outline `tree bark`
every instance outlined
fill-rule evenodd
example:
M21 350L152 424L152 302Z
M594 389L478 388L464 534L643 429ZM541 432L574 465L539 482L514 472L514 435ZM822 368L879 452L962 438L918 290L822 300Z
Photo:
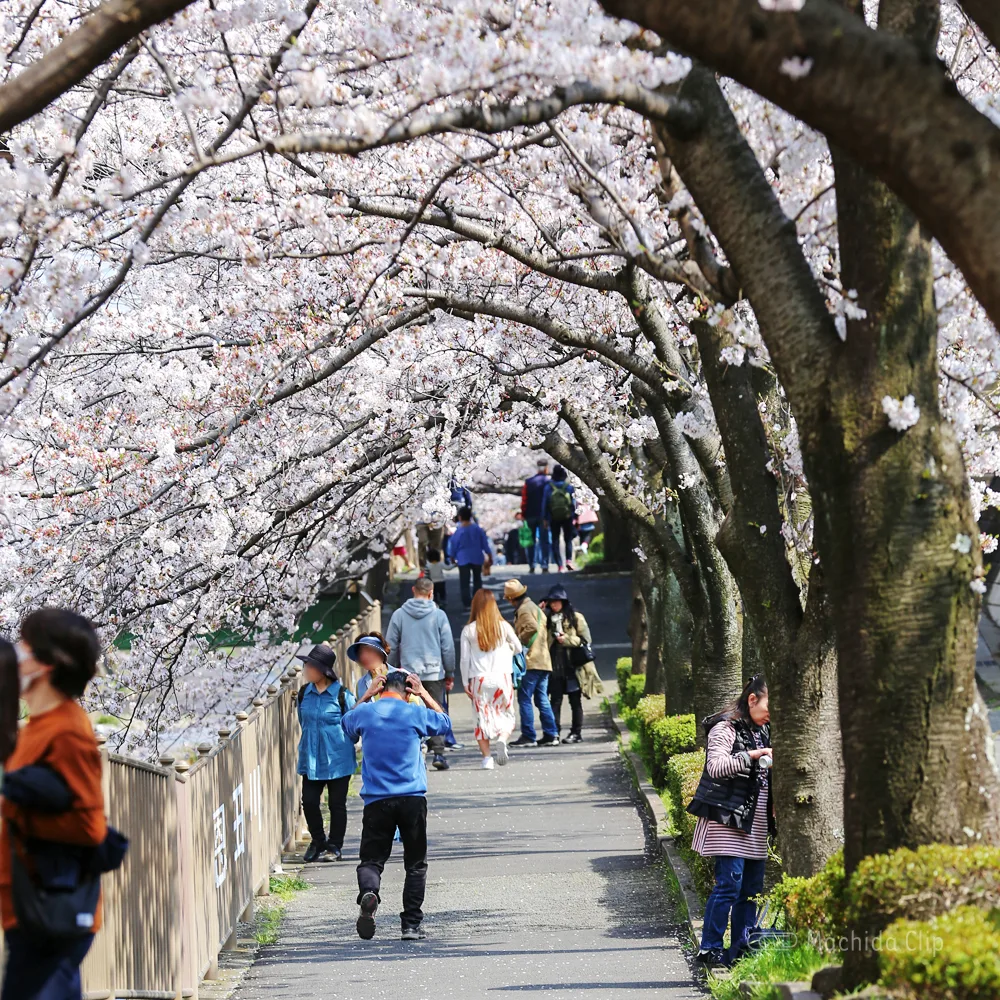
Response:
M638 567L633 573L631 582L632 590L632 598L628 633L632 642L631 671L634 675L646 674L648 646L648 634L647 613L643 591L639 577Z

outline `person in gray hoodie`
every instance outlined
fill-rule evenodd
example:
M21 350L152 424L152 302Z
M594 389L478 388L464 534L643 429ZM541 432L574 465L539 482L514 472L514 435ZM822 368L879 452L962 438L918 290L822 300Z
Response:
M455 644L447 614L437 606L433 599L433 582L427 577L421 577L414 584L412 597L393 613L387 631L386 639L390 648L389 665L418 676L425 688L438 703L445 703L445 692L452 691L455 669ZM428 741L429 752L433 754L434 769L445 770L450 767L444 755L445 743L444 736L432 736Z

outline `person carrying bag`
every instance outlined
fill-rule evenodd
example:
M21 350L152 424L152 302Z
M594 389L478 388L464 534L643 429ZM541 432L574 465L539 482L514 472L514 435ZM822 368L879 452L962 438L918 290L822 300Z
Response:
M30 714L5 765L6 773L0 834L0 916L5 936L7 960L0 1000L81 1000L80 965L102 923L99 873L121 862L125 840L109 831L104 812L101 757L89 719L78 701L97 669L101 644L89 621L66 609L42 608L25 616L15 648L21 695Z

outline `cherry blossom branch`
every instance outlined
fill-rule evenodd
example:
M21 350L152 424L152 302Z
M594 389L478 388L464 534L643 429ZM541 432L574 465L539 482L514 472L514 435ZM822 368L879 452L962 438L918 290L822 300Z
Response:
M170 17L191 4L194 0L107 0L85 19L84 23L56 47L34 62L9 82L0 87L0 134L7 132L41 111L67 90L79 83L118 49L149 27Z

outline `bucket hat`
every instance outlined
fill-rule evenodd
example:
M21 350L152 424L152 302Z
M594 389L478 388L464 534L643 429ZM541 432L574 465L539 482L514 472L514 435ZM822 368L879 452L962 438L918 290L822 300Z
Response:
M314 667L330 679L334 681L338 679L336 672L336 653L328 644L314 645L307 654L297 654L296 658L306 664Z
M565 602L569 600L567 592L563 586L559 585L555 585L550 590L545 599L547 601L551 601L555 600Z

